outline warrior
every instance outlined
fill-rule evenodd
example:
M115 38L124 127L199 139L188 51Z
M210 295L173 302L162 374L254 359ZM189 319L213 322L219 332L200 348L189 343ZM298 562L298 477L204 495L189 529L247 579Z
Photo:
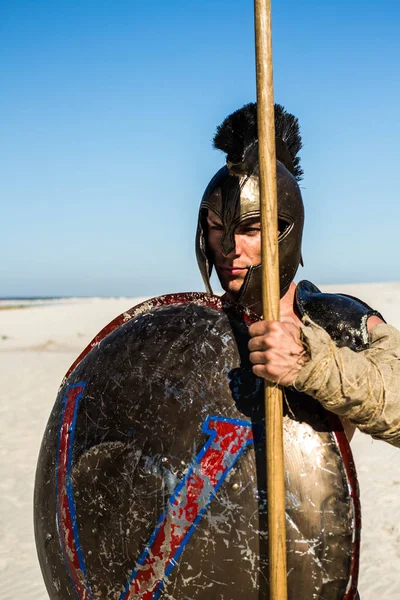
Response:
M268 515L263 378L284 385L283 433L285 460L288 600L356 600L360 522L357 480L348 440L355 427L395 445L400 445L400 416L397 408L400 376L400 334L362 301L343 295L322 294L311 282L292 283L302 258L303 203L297 180L302 174L297 154L301 146L297 120L280 106L276 106L276 130L281 316L279 323L260 320L261 307L258 153L256 107L253 103L234 113L218 129L214 144L227 153L227 163L210 181L201 202L196 239L197 259L208 293L177 294L154 298L122 314L100 332L78 358L65 376L46 428L38 462L35 490L35 534L40 563L50 600L134 600L204 600L210 598L225 600L265 600L269 597ZM214 266L226 294L223 299L211 294L210 275Z
M400 333L385 323L381 315L356 298L340 295L322 294L311 282L301 281L297 286L292 282L302 259L301 248L304 214L303 202L298 183L303 174L297 155L302 146L297 119L279 105L275 105L280 282L280 321L259 321L251 325L249 331L251 339L248 345L254 374L262 378L304 393L316 399L327 409L341 418L349 440L353 435L356 427L378 439L400 446L400 378ZM196 245L198 263L207 291L211 293L210 276L214 266L227 298L248 307L261 315L261 268L260 211L258 169L257 108L253 102L231 114L218 128L213 145L227 154L227 163L211 180L202 199L199 216Z

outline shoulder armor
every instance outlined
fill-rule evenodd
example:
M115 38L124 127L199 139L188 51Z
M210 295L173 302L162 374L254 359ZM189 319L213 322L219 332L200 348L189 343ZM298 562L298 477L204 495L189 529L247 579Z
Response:
M296 304L302 318L307 317L325 329L339 347L348 347L352 350L358 352L368 347L369 341L367 326L368 317L375 315L383 319L379 312L375 311L368 305L355 297L343 294L335 294L323 293L311 282L304 280L299 282L296 289Z

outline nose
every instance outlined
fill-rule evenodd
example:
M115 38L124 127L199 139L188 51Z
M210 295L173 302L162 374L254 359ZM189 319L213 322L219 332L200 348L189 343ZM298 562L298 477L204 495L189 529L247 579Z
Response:
M224 249L223 244L222 247L222 253L225 258L235 258L241 255L241 238L243 237L237 234L234 234L233 239L234 246L227 252Z

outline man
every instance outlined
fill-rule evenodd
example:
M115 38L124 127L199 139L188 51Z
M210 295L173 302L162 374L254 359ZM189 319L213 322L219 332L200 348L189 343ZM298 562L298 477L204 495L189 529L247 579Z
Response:
M347 440L339 419L322 407L322 403L340 414L350 406L352 420L371 430L391 442L398 440L395 419L386 411L393 405L389 376L399 362L395 355L399 346L397 335L365 304L349 297L322 294L309 282L292 283L301 258L303 206L295 175L301 175L296 150L296 120L278 107L277 129L281 306L282 321L278 323L255 322L257 317L230 303L206 294L179 294L159 297L131 309L106 326L76 360L64 379L46 429L39 457L35 490L35 533L39 558L51 600L110 598L145 600L160 597L177 600L219 598L227 600L268 598L268 544L263 391L247 351L249 320L255 323L251 326L250 357L257 375L285 384L284 429L285 444L288 600L354 600L356 596L360 521L356 477ZM198 261L208 289L210 273L214 265L228 297L260 313L260 246L255 105L238 112L219 132L224 146L228 145L228 164L210 182L201 205L197 239ZM356 396L336 385L338 371L347 387L356 377ZM340 352L351 365L358 356L365 362L348 372ZM366 362L372 369L360 384L357 380ZM384 385L385 403L381 403L379 384ZM372 328L368 347L367 320ZM381 378L374 380L376 364Z
M254 374L265 379L306 393L319 401L325 408L341 417L347 435L350 440L356 427L378 439L400 447L400 333L384 322L378 313L357 299L338 295L321 294L317 288L308 282L301 282L297 287L293 282L301 257L301 243L304 214L301 194L296 180L302 175L297 154L301 146L297 119L276 104L277 171L281 298L279 322L259 321L250 326L249 352ZM206 190L201 204L197 237L197 258L207 289L211 292L210 275L214 265L227 299L241 303L261 316L261 286L260 267L261 259L258 166L257 115L255 104L249 104L229 116L218 129L214 141L215 147L227 152L227 165L214 176Z

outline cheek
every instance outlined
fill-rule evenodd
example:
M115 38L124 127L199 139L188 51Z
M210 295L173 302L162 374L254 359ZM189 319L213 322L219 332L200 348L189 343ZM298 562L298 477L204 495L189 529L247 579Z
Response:
M250 260L252 265L260 264L261 260L261 236L256 236L247 239L246 250L247 255Z
M210 231L208 235L208 245L211 250L215 253L216 252L220 249L221 245L221 232L217 231Z

